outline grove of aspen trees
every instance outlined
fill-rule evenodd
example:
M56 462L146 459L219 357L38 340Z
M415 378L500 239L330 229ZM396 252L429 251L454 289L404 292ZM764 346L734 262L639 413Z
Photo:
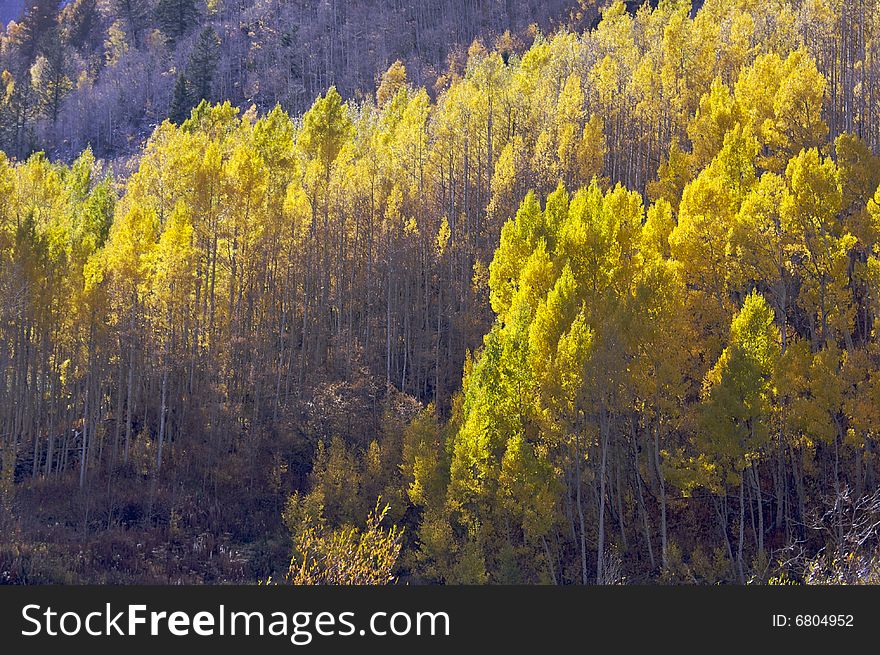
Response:
M125 166L100 159L88 148L68 164L40 154L0 159L0 580L11 582L267 582L283 584L375 584L876 583L880 581L880 3L875 0L719 0L607 3L593 28L488 36L470 45L465 66L420 89L399 60L388 67L370 96L344 98L332 85L302 114L203 100L186 116L162 122Z

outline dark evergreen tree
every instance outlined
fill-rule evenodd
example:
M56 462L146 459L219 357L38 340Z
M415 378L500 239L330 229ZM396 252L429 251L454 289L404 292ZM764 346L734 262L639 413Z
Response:
M140 47L142 42L143 36L149 24L151 9L150 11L151 3L147 0L112 0L112 5L115 15L122 23L131 45L136 48Z
M58 38L58 21L61 5L60 0L33 0L29 5L22 20L22 28L19 38L19 51L26 60L33 61L47 45Z
M217 69L220 52L220 40L213 26L209 25L200 32L190 57L186 72L190 98L193 104L197 104L202 100L211 100L212 85Z
M74 48L81 51L92 51L100 47L103 41L101 37L102 20L100 10L98 6L98 0L75 0L64 8L63 21L65 25L65 41Z
M43 114L51 118L54 124L57 120L64 96L72 89L72 82L68 74L69 63L67 59L67 47L61 39L55 39L47 42L31 72L31 76L40 99L40 104Z
M181 37L185 35L197 24L199 13L196 0L159 0L156 9L156 19L160 29L170 43L174 43Z
M193 104L186 78L183 74L178 74L176 79L169 111L169 117L172 122L179 125L189 117Z

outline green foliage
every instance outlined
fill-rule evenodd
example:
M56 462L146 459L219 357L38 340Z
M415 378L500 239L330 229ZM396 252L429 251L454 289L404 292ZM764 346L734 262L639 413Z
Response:
M770 430L771 380L780 354L779 335L773 311L761 295L754 293L747 297L742 308L732 321L728 346L708 374L704 383L704 407L701 417L698 439L700 452L717 465L721 476L714 484L738 484L740 472L758 460L769 443Z
M298 137L298 145L307 157L317 160L328 176L331 167L351 133L352 127L347 108L335 87L331 87L325 95L317 99L313 106L303 117L303 128Z

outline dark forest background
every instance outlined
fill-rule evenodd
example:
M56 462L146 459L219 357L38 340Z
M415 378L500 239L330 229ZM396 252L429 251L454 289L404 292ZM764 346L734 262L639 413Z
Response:
M66 2L40 0L26 3L5 2L0 20L15 22L7 28L0 54L0 70L7 71L4 87L16 83L0 122L0 149L19 157L38 150L69 160L89 145L99 158L115 158L134 153L159 123L170 115L186 115L201 99L230 101L234 105L266 112L278 104L291 113L303 113L318 95L334 84L346 99L372 94L380 74L398 58L405 64L411 81L434 92L437 79L464 66L468 46L479 35L491 41L506 32L524 37L538 29L548 32L559 26L588 24L599 16L595 3L572 0L477 0L359 1L325 0L73 0Z

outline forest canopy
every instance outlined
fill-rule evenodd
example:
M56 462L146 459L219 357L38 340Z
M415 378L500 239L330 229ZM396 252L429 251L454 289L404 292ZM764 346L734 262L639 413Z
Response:
M471 44L465 65L430 92L414 83L404 62L392 63L369 98L344 97L332 85L302 114L205 101L157 126L124 175L86 148L70 165L37 155L0 155L0 529L0 571L14 581L252 581L286 576L293 583L400 580L437 583L860 582L880 580L877 535L880 411L880 120L877 83L880 7L868 1L708 0L696 11L689 2L662 0L655 7L609 2L594 30L535 33L529 47L510 47L511 34ZM71 565L61 562L73 547L81 553Z

